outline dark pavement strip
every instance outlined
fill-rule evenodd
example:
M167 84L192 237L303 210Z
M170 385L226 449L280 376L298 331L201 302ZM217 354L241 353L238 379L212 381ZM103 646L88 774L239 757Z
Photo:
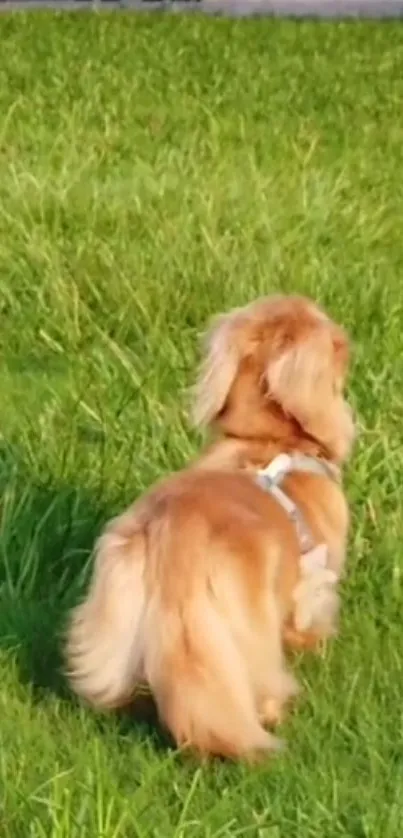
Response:
M403 18L403 0L198 0L126 0L0 0L0 11L7 12L21 10L47 9L68 11L89 10L125 10L163 12L172 14L198 12L213 15L223 15L239 17L266 16L304 18L347 19L357 19L362 18L383 19Z

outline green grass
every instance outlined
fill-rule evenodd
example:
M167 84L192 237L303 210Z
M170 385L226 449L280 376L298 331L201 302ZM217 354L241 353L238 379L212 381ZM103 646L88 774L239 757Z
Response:
M402 628L403 451L403 31L400 25L325 25L124 16L30 16L0 18L0 354L1 414L0 437L0 833L3 838L191 838L400 838L403 823ZM341 635L323 661L300 660L295 665L306 689L296 712L283 729L289 745L285 755L258 768L220 764L201 766L167 748L152 726L129 719L102 718L76 705L60 675L60 635L67 611L84 589L91 544L105 521L162 474L182 466L201 446L186 420L186 392L195 371L198 335L210 314L278 289L312 294L346 325L355 340L350 397L360 416L361 436L346 480L353 516Z

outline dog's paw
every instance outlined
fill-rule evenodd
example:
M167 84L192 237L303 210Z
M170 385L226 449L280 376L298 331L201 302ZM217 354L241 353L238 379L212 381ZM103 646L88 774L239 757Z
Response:
M262 724L266 725L269 727L276 727L281 724L284 718L284 703L275 698L267 698L262 704L260 710L260 717Z
M321 628L326 634L326 628L330 631L337 617L339 605L339 599L337 591L338 576L327 567L327 549L325 545L320 545L301 558L301 579L295 589L293 596L295 605L294 616L294 625L297 632L307 632Z

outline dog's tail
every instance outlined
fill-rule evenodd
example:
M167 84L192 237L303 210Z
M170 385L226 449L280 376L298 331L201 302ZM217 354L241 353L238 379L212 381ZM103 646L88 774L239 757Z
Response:
M123 706L131 700L137 684L142 679L144 655L144 635L143 628L145 609L144 571L146 554L144 531L135 528L135 521L129 514L113 521L99 540L96 550L94 570L87 599L74 609L68 631L66 655L67 659L67 674L74 690L79 696L98 708L109 709Z
M192 571L196 567L205 569L207 544L190 542L186 535L186 527L174 527L168 514L150 521L146 539L141 530L126 536L113 527L100 539L93 581L87 600L76 609L71 623L68 646L71 680L76 692L96 706L106 708L121 706L129 701L139 680L145 679L151 688L161 718L179 746L188 746L202 753L233 757L254 757L261 751L277 749L279 741L261 727L247 669L247 662L243 659L227 623L209 589L208 579ZM145 591L144 571L146 560L149 591Z

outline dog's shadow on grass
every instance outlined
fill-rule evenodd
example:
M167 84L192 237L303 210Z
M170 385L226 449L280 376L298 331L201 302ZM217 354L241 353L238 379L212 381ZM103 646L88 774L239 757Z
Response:
M29 689L33 702L40 702L52 696L72 705L76 702L65 677L64 644L69 612L82 596L89 573L91 553L94 542L110 513L99 499L94 499L86 490L49 481L43 482L34 479L9 450L0 450L0 525L1 529L0 552L0 654L7 656L16 668L19 681ZM136 730L151 736L156 746L165 749L169 743L164 734L159 728L155 706L149 695L139 694L131 706L118 714L120 732L124 736ZM108 715L99 719L101 728L108 724Z

